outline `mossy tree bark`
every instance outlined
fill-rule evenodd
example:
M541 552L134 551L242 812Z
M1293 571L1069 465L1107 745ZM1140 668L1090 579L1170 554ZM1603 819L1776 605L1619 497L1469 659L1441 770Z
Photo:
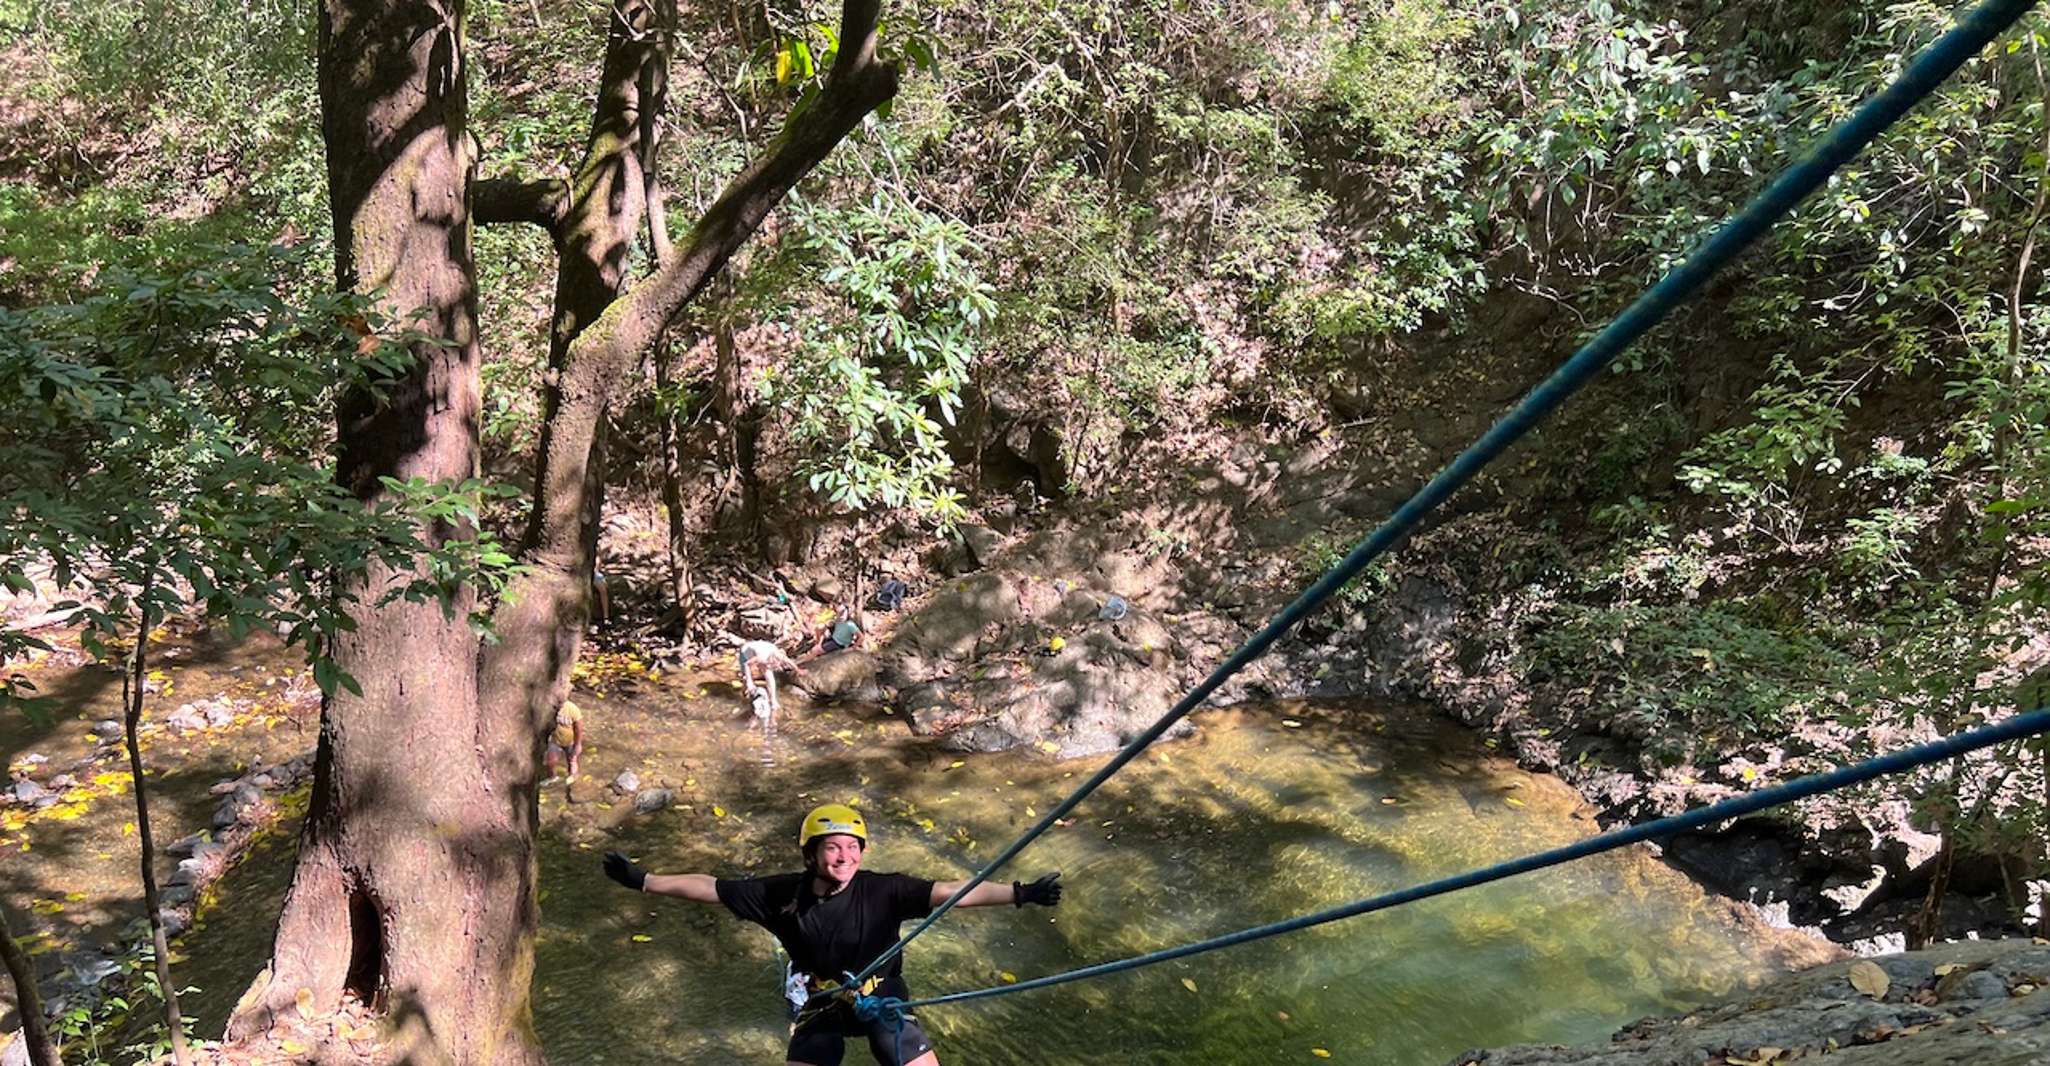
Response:
M651 276L628 286L626 252L649 207L651 143L671 46L666 0L616 0L588 151L570 181L475 181L474 139L467 128L462 0L322 0L318 67L340 282L426 334L411 374L378 396L354 395L341 404L338 476L365 501L380 497L384 477L461 481L478 471L480 395L472 224L493 221L542 225L554 236L560 267L532 509L519 547L529 569L491 613L500 640L482 647L465 620L476 603L468 591L446 604L383 599L413 575L376 571L352 589L354 631L340 635L333 656L361 690L339 689L324 702L313 794L270 965L236 1007L230 1037L256 1042L355 997L382 1015L392 1061L513 1064L542 1062L528 998L539 913L535 890L536 777L547 728L565 695L588 615L604 420L619 385L674 317L695 298L788 191L897 88L897 70L874 56L879 0L844 0L839 55L822 92L727 189ZM469 535L452 526L430 531L437 539Z

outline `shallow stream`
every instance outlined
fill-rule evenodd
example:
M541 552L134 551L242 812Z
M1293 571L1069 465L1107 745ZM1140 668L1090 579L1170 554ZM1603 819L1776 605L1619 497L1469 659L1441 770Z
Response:
M864 709L787 709L769 753L723 686L668 683L578 697L590 713L591 746L573 804L553 785L545 801L536 1021L553 1063L778 1063L785 1032L771 937L710 907L633 895L601 878L597 856L616 846L658 871L750 875L795 868L795 821L815 801L856 802L877 838L867 866L943 879L965 877L1101 762L1057 762L1035 751L957 756L910 737L899 721ZM1467 1049L1508 1043L1597 1041L1634 1017L1687 1008L1772 973L1732 910L1641 851L1632 851L1148 970L923 1013L943 1063L1234 1063L1310 1061L1434 1066ZM909 950L907 974L917 995L997 984L1125 956L1325 907L1579 838L1595 830L1577 796L1554 779L1526 774L1422 708L1287 704L1201 714L1196 738L1161 745L1134 763L1019 859L1015 877L1062 870L1068 898L1057 910L992 908L952 913ZM263 959L290 870L291 833L279 834L226 877L200 931L187 938L181 980L200 985L201 1032L212 1035ZM678 792L678 806L644 817L601 786L624 768Z

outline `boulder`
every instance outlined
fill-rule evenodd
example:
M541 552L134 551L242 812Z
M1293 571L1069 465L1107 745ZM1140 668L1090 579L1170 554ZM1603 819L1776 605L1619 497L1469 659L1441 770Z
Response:
M212 827L217 830L223 830L247 819L250 811L265 802L263 793L252 785L240 784L218 807L212 819Z
M877 682L878 665L874 655L857 648L850 648L820 656L805 663L796 680L796 685L815 698L827 700L840 699L875 699L879 694Z
M964 524L956 528L968 551L970 563L977 567L987 567L992 564L1003 539L996 531L984 525Z
M615 793L623 796L636 794L640 789L641 782L635 771L629 769L621 772L613 781L611 787Z
M30 778L20 778L12 785L12 794L16 803L33 804L38 802L50 795L49 790L42 785Z
M654 788L641 791L634 797L634 808L636 813L646 815L658 812L671 806L675 800L675 795L672 790L664 788Z
M188 911L181 907L167 906L160 908L159 914L166 938L173 938L190 929L191 921Z
M226 865L226 849L219 844L203 843L196 846L190 855L180 860L171 877L171 882L197 883L216 875Z

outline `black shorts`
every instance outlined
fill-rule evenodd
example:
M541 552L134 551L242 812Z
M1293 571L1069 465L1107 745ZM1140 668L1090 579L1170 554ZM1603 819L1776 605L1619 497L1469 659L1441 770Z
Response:
M886 1021L867 1022L859 1018L850 1006L843 1003L835 1005L793 1031L786 1054L786 1061L814 1066L839 1066L843 1059L846 1038L853 1036L865 1036L875 1060L882 1066L901 1066L931 1051L930 1042L915 1018L909 1013L904 1014L901 1029Z

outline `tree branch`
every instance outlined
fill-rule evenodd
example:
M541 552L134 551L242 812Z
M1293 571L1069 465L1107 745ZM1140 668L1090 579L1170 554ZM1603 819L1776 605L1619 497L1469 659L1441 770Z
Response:
M841 46L824 88L805 110L791 118L767 151L736 177L697 223L682 248L654 274L612 304L576 346L609 350L589 352L596 362L612 363L631 358L647 347L675 315L694 298L757 229L770 210L871 112L896 95L899 73L896 65L875 60L879 0L843 0Z
M481 179L473 184L473 219L480 224L531 223L553 233L566 215L570 193L569 182L558 178L523 180L512 178Z

